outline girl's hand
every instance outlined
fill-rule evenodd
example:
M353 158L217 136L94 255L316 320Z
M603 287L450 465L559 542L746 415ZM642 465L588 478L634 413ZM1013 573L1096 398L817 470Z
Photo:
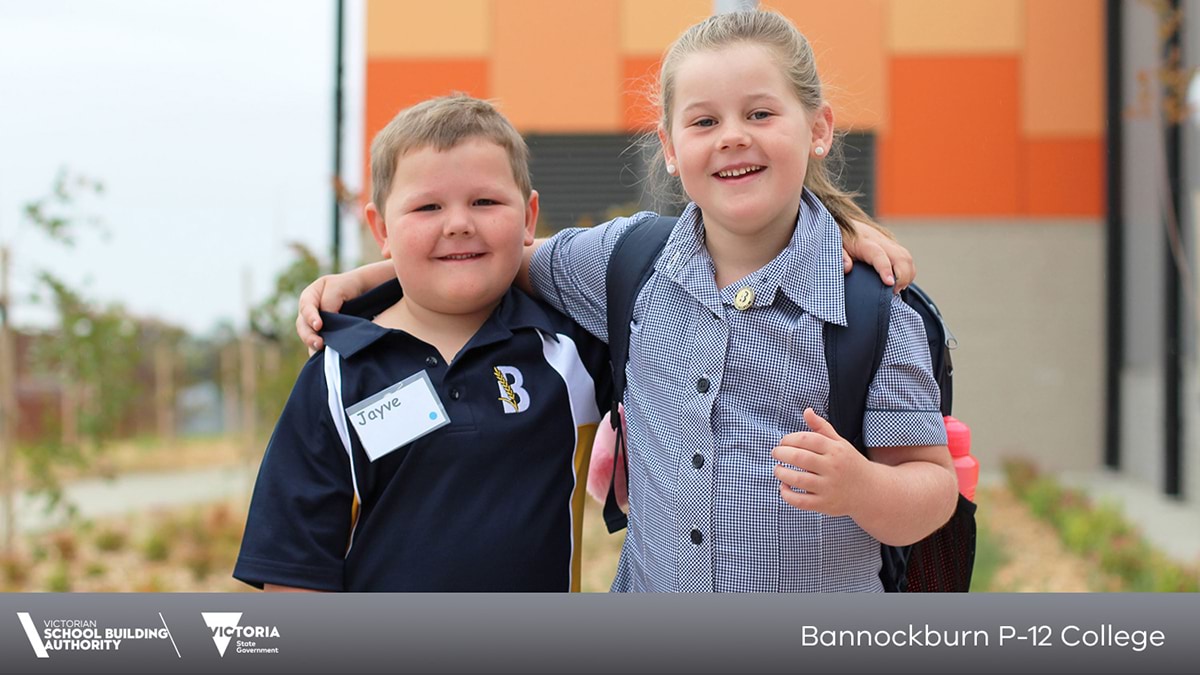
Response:
M868 478L871 462L836 432L831 424L809 408L804 411L804 420L812 431L787 434L772 451L772 456L781 463L774 468L775 476L781 481L780 495L784 501L799 509L819 512L831 516L851 515L853 511L871 497Z
M843 241L843 257L844 271L848 274L855 260L865 262L875 269L885 284L893 286L896 294L912 283L916 275L916 269L911 253L885 231L862 222L854 221L853 226L857 236L851 241Z
M337 293L331 298L325 298L327 287L331 288L335 287L334 275L326 275L320 277L305 288L299 298L299 308L296 323L297 334L307 347L310 356L323 347L323 341L318 332L322 326L322 321L319 315L319 309L324 308L328 311L337 311L348 297L345 293Z
M299 308L296 323L297 334L309 349L310 355L323 347L323 339L317 334L323 325L318 311L335 312L341 308L344 302L360 295L395 276L395 270L390 260L381 260L343 273L323 276L307 286L302 292L299 299Z

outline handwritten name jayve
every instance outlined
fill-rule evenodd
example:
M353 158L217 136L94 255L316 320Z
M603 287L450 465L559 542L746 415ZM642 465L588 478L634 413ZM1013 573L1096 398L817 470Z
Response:
M357 423L361 426L366 424L369 421L382 420L386 412L398 407L402 404L396 396L389 400L384 401L373 407L356 413L359 418Z

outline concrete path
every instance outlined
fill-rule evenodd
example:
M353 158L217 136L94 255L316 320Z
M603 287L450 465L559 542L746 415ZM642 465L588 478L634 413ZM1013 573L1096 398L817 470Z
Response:
M123 474L113 479L88 479L70 483L64 487L64 499L77 507L80 516L90 519L161 508L209 503L249 495L257 472L257 465L252 468L234 467L201 468L169 473L157 472ZM45 500L41 497L33 498L23 493L16 498L16 533L25 534L46 531L64 523L65 517L60 511L49 514L45 513ZM0 516L4 507L0 503Z

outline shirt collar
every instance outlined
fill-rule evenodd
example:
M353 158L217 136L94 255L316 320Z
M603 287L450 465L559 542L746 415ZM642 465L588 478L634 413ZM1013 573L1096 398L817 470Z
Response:
M360 296L345 303L339 313L320 312L323 323L321 335L327 345L334 349L342 358L349 358L370 346L393 331L372 322L375 317L402 299L403 292L398 280L392 279ZM514 287L510 287L493 313L467 344L466 349L506 340L517 330L524 328L534 328L554 338L557 332L545 306Z
M845 325L844 280L841 231L832 215L810 191L805 189L802 196L796 226L787 247L760 271L755 273L755 285L762 285L754 304L764 306L774 303L776 290L783 292L793 303L825 322ZM723 295L736 293L736 289L717 290L714 283L703 284L693 283L702 277L713 278L714 271L704 243L702 213L694 202L687 205L656 263L656 270L698 293L697 299L715 311L719 308ZM704 291L711 286L711 293Z
M844 293L844 272L842 262L842 240L840 227L827 208L806 188L803 193L796 227L788 246L788 263L779 287L792 301L809 313L827 323L846 325Z

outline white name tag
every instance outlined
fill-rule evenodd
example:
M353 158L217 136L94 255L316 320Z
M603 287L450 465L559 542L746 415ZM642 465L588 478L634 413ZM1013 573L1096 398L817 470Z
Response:
M346 409L352 426L372 462L385 455L451 422L450 421L426 371L422 371Z

